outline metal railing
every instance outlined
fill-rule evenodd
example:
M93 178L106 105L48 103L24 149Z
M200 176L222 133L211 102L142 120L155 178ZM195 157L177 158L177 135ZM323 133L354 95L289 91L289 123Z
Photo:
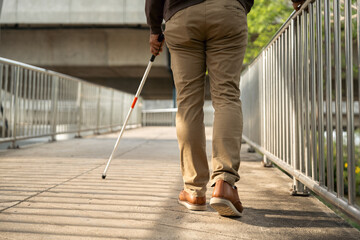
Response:
M142 113L142 126L175 126L177 108L169 108L167 109L163 109L143 110Z
M7 142L12 142L12 147L16 147L16 141L38 137L51 136L54 141L56 134L75 133L80 136L81 132L88 131L95 131L95 133L108 130L112 131L121 127L133 99L132 95L108 88L89 83L73 77L14 61L2 58L0 60L0 143ZM141 108L138 107L129 121L129 125L141 125Z
M175 126L176 122L176 116L177 108L170 108L166 109L162 109L144 110L142 112L142 125L145 126ZM204 107L204 122L205 126L212 126L213 124L214 109L209 107Z
M244 118L244 140L264 154L264 162L270 160L295 178L293 194L304 191L308 188L360 222L360 211L359 204L360 182L359 103L354 100L360 96L359 72L360 54L360 26L359 21L360 1L340 0L308 0L298 12L294 12L270 42L255 60L242 74L241 86ZM344 100L347 108L343 110Z

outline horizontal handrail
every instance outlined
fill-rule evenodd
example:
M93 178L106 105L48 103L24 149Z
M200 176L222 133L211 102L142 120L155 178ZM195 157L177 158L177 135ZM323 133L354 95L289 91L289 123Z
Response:
M168 108L166 109L157 109L143 110L142 113L161 113L174 112L176 113L177 112L177 108Z
M91 85L96 85L100 87L104 87L100 85L95 83L90 83L82 79L53 71L24 63L17 61L5 58L0 57L0 62L4 64L21 67L21 68L37 72L41 73L45 73L50 75L59 77L67 79L70 79L75 81L84 82Z
M142 113L142 125L145 126L175 126L176 124L176 118L177 108L168 108L164 109L157 109L143 110ZM212 126L213 124L213 120L214 110L213 108L205 107L204 110L204 124L207 126Z

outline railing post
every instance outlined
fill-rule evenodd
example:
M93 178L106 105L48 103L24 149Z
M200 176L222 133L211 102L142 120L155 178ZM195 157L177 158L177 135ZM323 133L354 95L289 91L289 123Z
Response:
M347 127L347 145L348 169L347 167L348 175L348 201L350 205L354 205L356 200L356 185L355 166L356 162L355 157L355 150L354 121L354 92L353 63L353 53L352 30L352 7L350 1L345 1L345 52L346 74L346 97Z
M360 79L360 0L357 0L357 46L358 54L357 58L358 64L358 84L358 117L359 115L358 119L360 123L360 83L359 85Z
M268 160L266 155L263 155L263 159L262 164L263 167L273 167L273 166L272 162Z
M114 98L114 91L115 90L111 89L111 99L110 110L111 108L110 113L110 130L112 133L113 129L113 114Z
M172 126L176 126L176 112L172 112L171 115L172 113Z
M97 102L97 118L96 127L95 134L100 134L99 130L100 122L100 103L101 95L100 97L101 92L101 88L99 87L98 86Z
M4 90L3 95L0 100L3 106L3 110L2 114L3 120L3 130L0 136L1 137L3 138L8 137L10 136L8 123L9 124L7 117L8 114L7 113L8 110L6 110L6 101L8 85L8 77L9 69L8 65L4 65L4 75L3 73L4 79Z
M81 129L83 116L82 101L82 84L80 81L78 84L77 105L78 113L77 119L78 123L78 131L76 137L77 138L81 138Z
M316 38L317 42L317 71L318 93L318 125L319 123L318 130L318 141L319 163L319 184L324 187L325 183L325 165L323 155L324 157L324 111L323 104L324 100L323 93L324 95L323 86L323 68L324 70L323 61L323 51L322 47L323 43L322 32L322 4L320 0L317 0L316 4L316 26L317 30L316 34L317 34ZM334 25L336 21L334 18Z
M294 89L295 93L294 110L293 112L294 116L294 121L295 125L294 134L295 141L294 145L293 158L293 168L302 172L302 168L301 159L303 156L302 146L303 142L301 137L301 133L299 130L303 129L301 123L302 125L302 113L301 96L298 89L302 89L299 87L302 83L302 61L301 50L302 52L301 44L302 40L301 31L301 18L298 16L296 19L296 25L294 20L293 22L292 31L293 36L291 42L293 51L293 58L292 62L294 71ZM309 193L303 184L293 177L293 186L291 190L290 189L290 194L294 196L308 196Z
M5 106L2 105L4 104L3 101L2 95L3 89L2 91L3 81L3 64L0 64L0 115L2 118L2 127L0 127L0 138L2 137L6 127L5 124L5 118L4 116ZM1 8L1 4L0 6Z
M266 53L262 54L262 59L263 63L262 68L261 82L259 85L262 89L260 98L262 109L262 118L263 122L262 125L263 125L261 134L262 138L262 144L264 148L266 148L267 142L267 136L266 117L266 107L265 103L266 95L266 84L265 86L266 81L267 61L268 54L265 52ZM263 158L262 165L265 167L272 167L272 162L268 160L265 154L264 153Z
M56 137L57 125L57 119L58 101L58 93L59 77L55 76L53 76L52 79L52 87L51 85L52 91L52 108L51 106L52 112L51 131L51 141L56 141Z
M325 62L326 70L325 74L326 84L326 128L327 150L327 156L326 154L327 162L327 187L330 192L334 191L333 155L333 138L332 134L333 130L332 115L332 87L331 54L331 33L330 10L330 4L329 0L324 1L324 16L325 38Z
M293 189L291 189L290 194L293 196L309 196L309 192L307 188L300 182L293 177Z
M344 196L344 179L343 174L344 170L343 151L343 125L342 120L343 116L342 103L342 77L341 54L341 46L340 9L340 0L334 0L333 5L334 13L334 48L335 70L334 74L335 76L335 95L336 129L336 180L337 185L336 188L337 196L341 198ZM322 180L323 186L324 184L324 180Z
M14 67L15 71L15 76L14 81L15 89L14 106L13 115L14 113L13 120L12 131L13 139L11 147L13 149L19 148L19 147L16 143L17 134L18 114L19 109L18 108L18 98L20 83L19 85L20 79L20 67Z
M148 113L144 112L142 114L142 122L143 126L147 126L146 120L147 116L147 114Z
M316 85L315 54L315 38L314 17L313 4L310 4L309 7L310 21L309 26L310 24L310 73L311 71L310 78L310 104L311 102L310 109L311 114L310 125L310 132L311 130L310 139L310 150L311 156L310 154L311 166L311 175L313 180L318 180L317 148L316 121L316 99L315 101L316 95Z

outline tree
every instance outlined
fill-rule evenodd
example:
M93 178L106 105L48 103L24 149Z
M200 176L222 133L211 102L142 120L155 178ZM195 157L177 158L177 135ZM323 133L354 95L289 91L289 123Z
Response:
M277 31L290 15L293 12L292 3L290 0L285 1L283 0L274 0L270 1L266 0L255 0L255 3L251 11L248 15L248 45L245 56L244 62L244 66L250 64L253 59L259 54L261 49L266 46L266 45Z

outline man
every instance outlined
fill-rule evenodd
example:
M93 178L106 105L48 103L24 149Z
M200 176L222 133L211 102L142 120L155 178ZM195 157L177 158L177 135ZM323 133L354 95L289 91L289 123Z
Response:
M184 183L184 188L179 195L178 202L191 210L206 210L206 186L209 180L209 170L205 148L205 129L203 121L204 115L203 111L205 84L205 74L208 69L212 102L215 111L214 116L212 147L212 167L211 184L214 188L210 204L221 216L241 216L243 209L235 184L240 178L238 171L240 163L240 153L242 130L243 125L239 85L241 68L247 44L247 16L255 0L146 0L146 11L147 21L151 29L150 40L150 51L157 56L162 50L162 44L157 41L158 37L162 32L161 25L164 18L166 22L164 35L171 54L171 67L173 72L177 95L178 112L176 118L177 135L180 151L181 167Z

